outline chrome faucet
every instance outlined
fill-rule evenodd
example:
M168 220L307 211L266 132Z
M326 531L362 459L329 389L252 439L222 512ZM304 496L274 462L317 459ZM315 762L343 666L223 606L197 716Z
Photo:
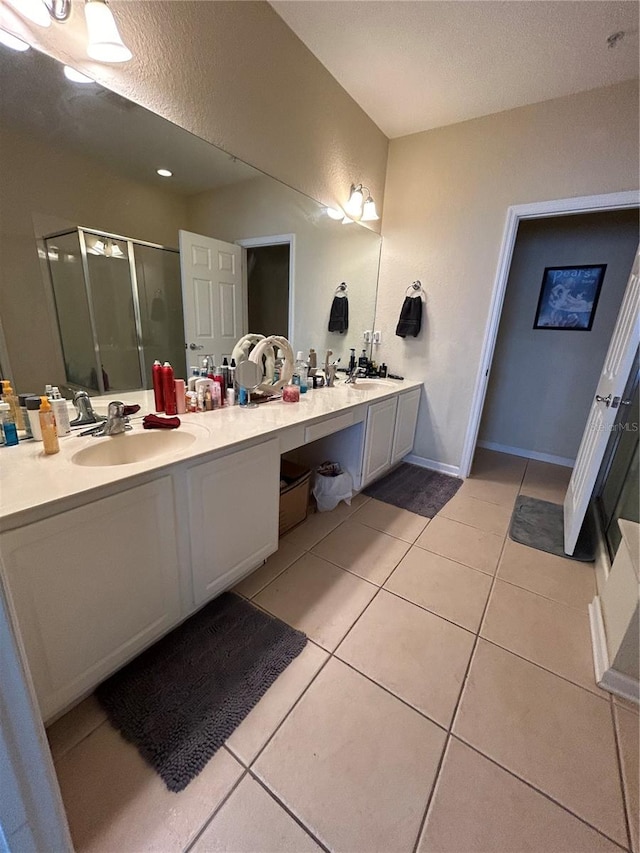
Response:
M345 380L345 384L352 384L356 385L357 376L358 370L358 366L354 365L348 372Z
M107 417L96 414L92 406L91 399L86 391L79 391L74 394L73 402L77 412L77 417L70 421L70 426L81 426L87 424L104 422Z
M121 434L133 428L129 423L129 419L125 414L125 407L124 403L117 401L111 401L108 406L108 412L106 420L103 424L93 431L93 436L113 436Z

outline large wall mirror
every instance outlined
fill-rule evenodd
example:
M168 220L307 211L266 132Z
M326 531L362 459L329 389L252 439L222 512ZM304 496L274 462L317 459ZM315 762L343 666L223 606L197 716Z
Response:
M355 223L345 226L329 217L322 205L165 120L94 83L85 84L68 81L59 62L33 50L18 55L0 46L0 242L1 268L0 313L4 341L0 369L11 372L18 392L42 393L44 382L100 393L149 387L153 360L170 360L181 377L206 354L229 355L230 343L246 332L286 335L296 350L316 349L320 360L329 348L345 365L351 348L363 349L363 333L373 328L380 249L379 235ZM333 307L334 331L328 331L335 297L348 300ZM161 177L157 169L171 170L172 177Z

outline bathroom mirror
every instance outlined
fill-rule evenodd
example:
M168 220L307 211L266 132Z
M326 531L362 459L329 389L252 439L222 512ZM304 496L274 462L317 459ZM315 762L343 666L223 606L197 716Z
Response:
M322 205L143 108L94 83L80 84L65 79L62 64L33 50L18 54L0 46L0 253L2 257L0 370L11 373L18 392L40 392L45 383L86 388L91 394L150 387L153 359L170 360L181 376L208 351L199 343L186 350L178 233L185 231L239 246L242 269L238 291L196 289L200 326L220 324L229 338L249 332L288 336L295 351L315 348L321 361L328 348L346 364L351 346L361 352L364 332L373 328L380 247L380 235L356 223L346 226L328 217ZM332 301L348 298L348 329L328 332ZM159 176L157 169L171 170L172 177Z

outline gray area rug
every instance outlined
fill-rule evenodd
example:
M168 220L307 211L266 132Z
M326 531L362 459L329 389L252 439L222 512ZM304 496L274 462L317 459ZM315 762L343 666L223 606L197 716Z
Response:
M364 494L376 499L410 511L427 518L433 518L456 493L462 484L463 480L447 475L407 463L402 463L388 475L364 489Z
M306 636L277 619L266 614L235 594L225 592L98 687L96 694L110 721L158 773L172 792L181 791L196 777L277 678L306 645Z
M512 516L509 534L510 538L518 543L562 557L583 562L592 562L595 558L594 538L588 518L582 529L573 555L569 556L564 551L564 519L562 506L546 501L521 495L517 498Z

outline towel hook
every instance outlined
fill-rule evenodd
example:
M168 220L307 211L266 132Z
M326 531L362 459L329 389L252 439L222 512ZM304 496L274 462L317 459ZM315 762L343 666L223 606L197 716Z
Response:
M341 282L336 288L335 293L347 293L348 287L346 283L347 282Z
M412 290L417 294L424 292L422 285L420 280L415 280L406 290L405 292L407 296L410 290Z

